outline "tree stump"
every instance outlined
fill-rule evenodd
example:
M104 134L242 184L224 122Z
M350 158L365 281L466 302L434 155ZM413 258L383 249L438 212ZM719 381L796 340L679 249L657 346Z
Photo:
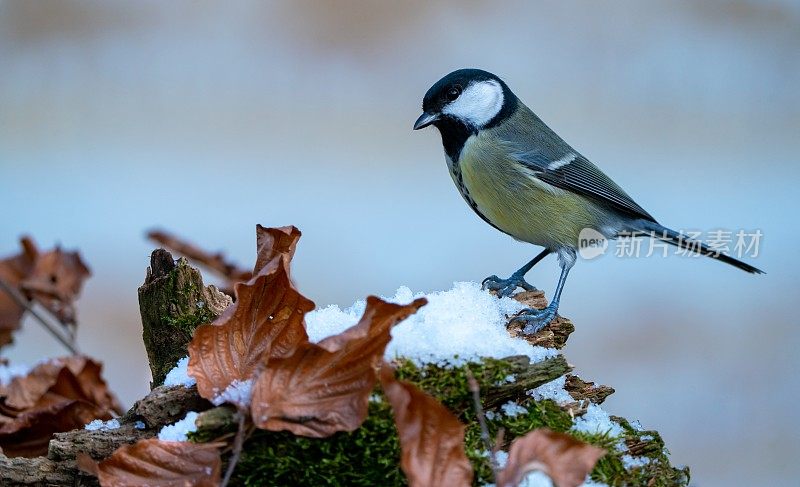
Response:
M162 249L156 249L151 256L151 261L144 283L138 290L139 301L143 330L143 339L147 352L152 375L151 389L163 384L166 375L176 364L179 359L187 355L187 347L197 326L212 322L232 303L232 299L212 285L206 287L198 270L190 266L184 257L175 262L170 253Z

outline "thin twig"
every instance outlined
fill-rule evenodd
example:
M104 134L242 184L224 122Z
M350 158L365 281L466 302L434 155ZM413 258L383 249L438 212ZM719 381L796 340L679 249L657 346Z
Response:
M0 288L7 294L20 306L30 313L45 329L74 355L78 355L79 351L75 343L64 337L57 329L35 310L29 301L14 287L0 277Z
M245 423L248 416L241 406L237 408L238 422L238 429L234 441L226 472L220 487L226 487L231 478L242 451L245 440L247 435L246 432L247 429Z
M489 453L490 458L490 462L495 482L498 477L499 467L496 457L496 452L492 444L489 432L480 398L480 386L468 367L466 369L469 389L472 393L474 405L481 431L481 437Z

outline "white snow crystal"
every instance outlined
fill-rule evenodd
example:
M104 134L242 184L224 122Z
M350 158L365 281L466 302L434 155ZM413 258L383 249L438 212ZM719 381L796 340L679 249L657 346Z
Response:
M189 357L187 356L179 360L174 368L169 371L164 381L164 385L169 386L177 386L190 387L196 383L196 380L188 374L188 367Z
M396 326L392 332L392 340L386 349L385 358L405 357L419 364L430 363L459 366L469 361L478 361L481 357L502 358L514 355L526 355L534 363L558 355L556 350L531 345L523 339L510 337L506 329L507 317L523 309L524 305L508 297L500 298L480 289L480 284L472 282L456 282L452 289L428 294L414 293L407 287L400 287L394 296L386 299L391 302L406 304L418 297L427 297L428 304ZM365 308L365 301L359 301L344 310L335 305L313 311L306 315L307 330L311 341L318 342L324 338L341 332L357 323Z
M635 457L631 455L625 454L627 455L622 455L621 460L624 466L628 470L638 467L642 467L649 464L651 460L650 458L642 456Z
M188 412L184 418L171 425L164 426L160 431L158 435L158 439L164 441L188 441L188 434L196 431L197 427L195 423L198 416L198 412Z
M243 406L249 404L251 400L253 380L249 379L244 381L234 380L228 386L222 393L214 397L211 401L216 407L226 402Z
M134 424L134 428L136 429L140 429L141 430L146 428L146 426L144 422L140 421L136 421Z
M551 399L552 400L559 404L563 404L573 402L574 400L570 394L564 388L566 379L566 375L542 385L528 392L534 399L539 400Z
M89 431L104 430L114 430L119 428L120 424L117 419L113 419L106 421L96 419L85 425L84 429Z
M10 384L12 380L16 377L24 376L28 374L31 368L25 365L0 365L0 386L4 386Z
M524 407L515 403L515 402L510 401L505 404L501 406L501 408L504 414L509 417L517 417L520 413L521 415L529 411Z
M590 404L585 414L575 420L572 430L594 434L604 434L606 433L612 437L620 437L623 433L623 428L618 424L612 421L607 413L601 407L594 404Z

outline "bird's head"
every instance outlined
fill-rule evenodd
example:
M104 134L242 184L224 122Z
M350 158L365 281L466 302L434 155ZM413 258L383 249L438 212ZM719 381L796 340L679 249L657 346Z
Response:
M423 113L413 125L414 131L432 125L441 129L443 125L455 123L464 125L474 131L493 126L509 115L516 108L517 98L500 78L493 74L479 69L460 69L447 75L435 83L426 93L423 100Z

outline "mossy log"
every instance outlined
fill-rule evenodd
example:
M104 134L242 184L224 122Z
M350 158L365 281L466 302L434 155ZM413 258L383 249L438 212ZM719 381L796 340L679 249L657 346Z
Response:
M151 389L163 384L166 375L175 365L178 360L187 355L187 347L197 326L210 322L217 318L232 301L230 297L219 291L213 285L206 287L198 270L190 266L184 257L175 262L170 253L162 249L156 249L151 256L151 264L148 268L144 283L138 290L139 301L143 330L143 338L152 374Z
M395 362L397 377L411 381L450 408L466 425L465 450L475 469L475 485L492 482L492 473L479 430L466 377L473 375L478 382L491 436L504 431L504 449L513 439L541 426L567 433L607 449L609 453L599 461L591 475L593 480L613 486L622 485L664 487L688 485L688 469L677 469L670 465L663 442L656 431L638 431L622 418L613 418L625 430L622 438L576 432L572 429L574 416L584 413L589 402L600 403L614 390L567 374L565 388L577 402L560 405L550 400L536 401L528 391L571 372L571 367L561 355L532 365L525 356L481 360L456 367L420 366L402 358ZM118 430L74 431L54 435L46 458L6 458L0 454L0 485L27 485L56 486L97 485L97 480L78 471L74 458L81 451L100 461L121 445L154 436L164 426L184 417L188 411L201 412L190 440L200 442L229 438L236 432L238 411L228 406L214 407L198 395L196 388L158 386L174 363L184 355L194 327L217 317L231 299L212 287L205 287L198 272L181 259L176 263L166 251L155 251L145 283L139 291L144 335L153 376L154 389L119 419L122 426ZM407 482L399 467L400 449L391 410L378 388L369 404L369 414L363 425L352 433L338 433L326 439L302 438L286 432L256 431L246 443L230 484L247 486L294 485L403 486ZM525 339L534 344L562 348L574 327L570 321L560 317L541 332ZM618 447L623 441L629 454L648 458L644 466L626 469ZM516 296L528 306L543 307L546 303L541 293L533 292ZM526 412L508 415L504 406L510 402L522 406ZM144 422L145 429L136 429L136 421ZM509 333L519 333L509 324Z

